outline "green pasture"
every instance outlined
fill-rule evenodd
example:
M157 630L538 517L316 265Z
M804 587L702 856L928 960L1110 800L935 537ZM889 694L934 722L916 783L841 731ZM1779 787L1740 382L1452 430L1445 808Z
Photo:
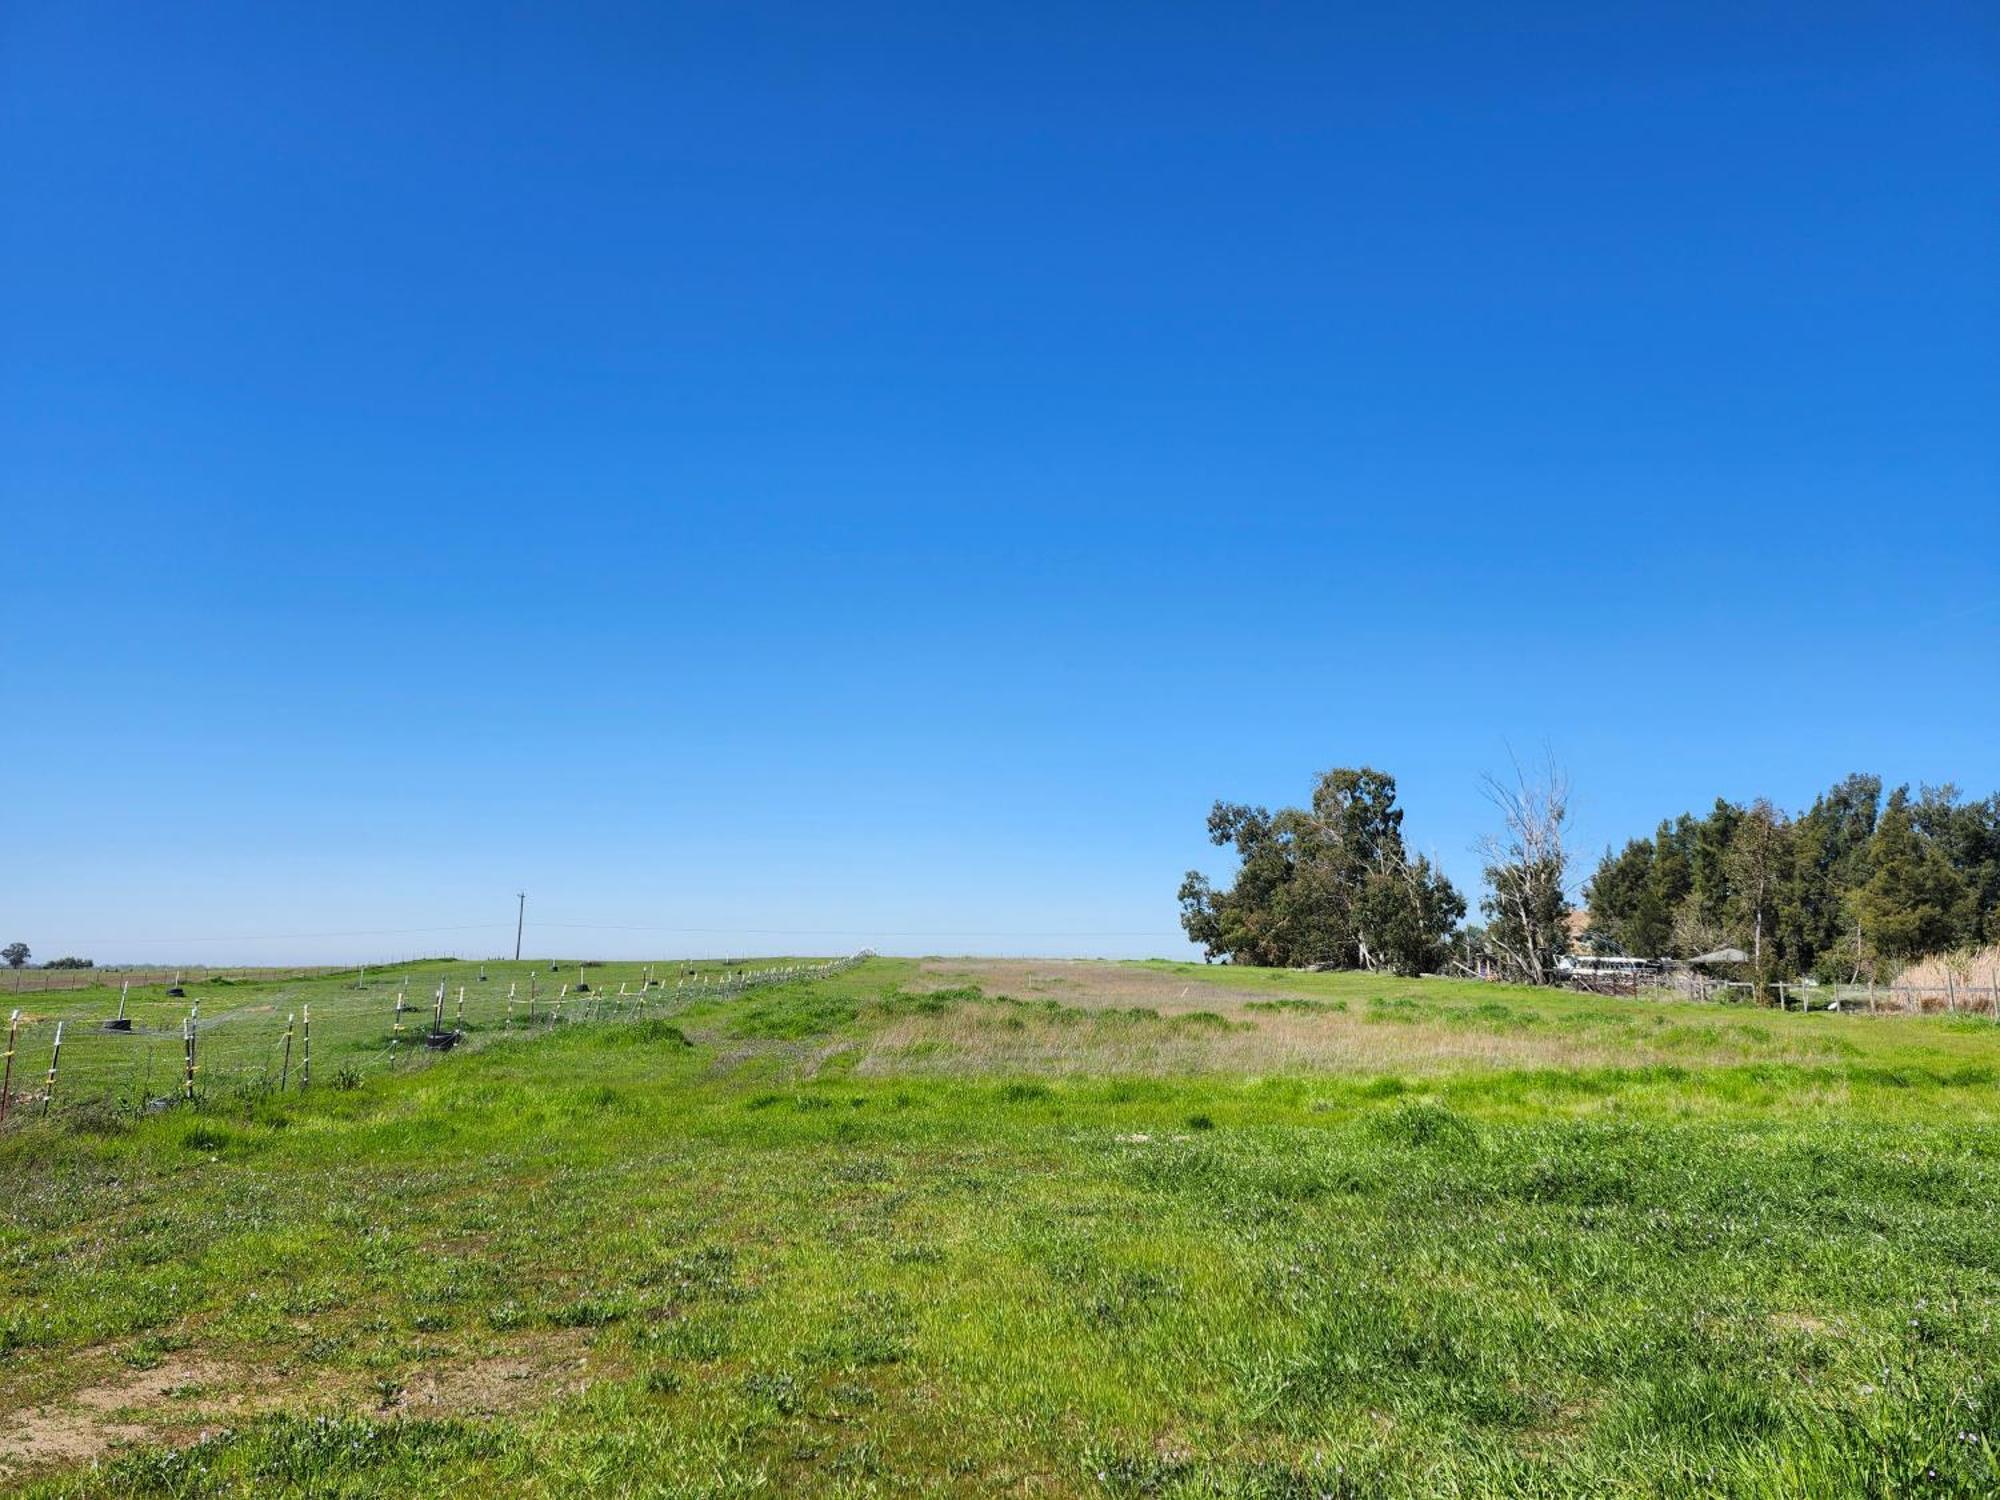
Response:
M2000 1036L1988 1021L1798 1015L1427 981L1115 965L1048 968L875 959L825 978L479 1035L470 1049L373 1069L304 1094L220 1089L192 1109L55 1112L0 1132L0 1457L0 1480L30 1495L1004 1495L1172 1497L1989 1495L1999 1491ZM330 1031L329 1060L383 1049L382 990L370 986ZM338 1012L339 978L276 987L271 1014L305 1000ZM1264 1069L1180 1067L1206 1054L1286 1063ZM639 967L604 966L612 992ZM417 996L439 966L410 968Z

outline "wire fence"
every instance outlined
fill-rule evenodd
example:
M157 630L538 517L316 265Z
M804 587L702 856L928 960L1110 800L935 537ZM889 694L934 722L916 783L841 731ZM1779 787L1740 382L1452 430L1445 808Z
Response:
M697 964L639 966L632 977L592 979L591 966L577 965L574 979L558 981L540 965L483 965L478 980L447 973L433 979L398 973L293 994L284 990L245 998L194 995L194 982L181 975L190 996L130 1001L128 988L118 989L115 1013L98 1016L31 1016L14 1007L7 1021L0 1067L0 1124L49 1115L129 1115L212 1101L331 1087L354 1088L365 1077L453 1051L578 1025L628 1023L666 1017L699 1002L838 973L866 956L835 960L788 962L765 967L704 968Z
M11 994L33 994L84 989L128 983L134 986L207 984L221 979L239 983L278 980L299 980L356 971L353 965L315 967L284 966L211 968L204 966L144 968L108 967L50 968L14 968L0 971L0 988Z
M1571 977L1564 987L1588 993L1681 998L1732 1003L1755 1003L1788 1011L1883 1015L1938 1014L1982 1015L2000 1022L2000 978L1962 984L1920 985L1851 983L1837 984L1719 980L1693 973L1668 975L1635 971Z

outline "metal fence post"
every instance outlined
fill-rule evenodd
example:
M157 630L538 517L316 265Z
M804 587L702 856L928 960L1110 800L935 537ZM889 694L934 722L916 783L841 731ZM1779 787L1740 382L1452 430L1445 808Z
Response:
M54 1035L51 1062L48 1072L42 1112L45 1116L49 1112L56 1084L65 1023L58 1019Z

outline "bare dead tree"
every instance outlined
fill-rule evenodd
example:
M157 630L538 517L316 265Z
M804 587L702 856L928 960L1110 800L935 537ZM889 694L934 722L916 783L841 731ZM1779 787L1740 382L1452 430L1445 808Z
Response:
M1504 963L1520 979L1539 985L1554 982L1556 962L1567 949L1569 851L1565 843L1571 789L1567 775L1548 752L1531 773L1514 758L1512 780L1503 780L1489 773L1482 777L1482 792L1501 814L1502 831L1482 838L1476 846L1485 859L1489 894L1481 905L1489 920L1487 939Z

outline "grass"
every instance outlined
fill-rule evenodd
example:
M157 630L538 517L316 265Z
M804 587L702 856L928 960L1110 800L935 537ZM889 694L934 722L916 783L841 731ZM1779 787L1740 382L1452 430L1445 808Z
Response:
M123 997L130 1031L111 1031L101 1024L118 1013L122 991L117 973L105 971L90 988L7 996L0 1010L19 1009L22 1019L13 1083L18 1105L39 1113L58 1020L66 1023L53 1104L58 1111L133 1113L180 1098L184 1073L182 1021L198 1008L197 1085L211 1100L258 1097L302 1083L306 1036L295 1026L288 1060L285 1045L288 1023L310 1019L313 1075L322 1086L352 1087L369 1076L423 1062L435 985L447 987L446 1022L468 1048L563 1021L642 1017L679 1004L690 987L713 986L750 966L690 961L657 963L495 962L481 964L445 959L263 980L240 973L187 980L184 996L170 997L166 981L132 986ZM757 967L776 967L818 960L764 959ZM649 971L657 986L644 988Z
M0 1140L0 1451L34 1433L41 1456L0 1471L36 1495L528 1493L1230 1496L1991 1494L1999 1487L2000 1253L2000 1034L1943 1018L1803 1016L1440 983L1138 966L871 962L824 980L675 1004L646 1020L485 1037L471 1054L375 1070L355 1089L217 1096L197 1110L28 1120Z

